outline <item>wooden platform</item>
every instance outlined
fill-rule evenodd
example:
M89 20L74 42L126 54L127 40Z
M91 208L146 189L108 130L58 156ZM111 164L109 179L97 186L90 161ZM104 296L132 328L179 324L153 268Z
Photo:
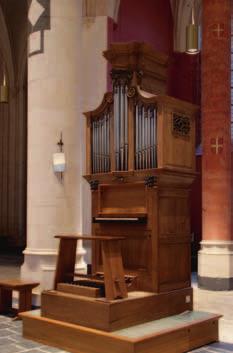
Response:
M148 292L137 291L128 293L128 297L122 300L118 300L108 301L104 298L93 298L56 291L44 291L41 298L42 316L52 319L106 331L112 331L154 320L181 313L188 310L192 310L192 288L187 288L166 293L157 294Z
M98 330L41 317L40 311L34 311L21 314L23 321L23 334L25 338L37 341L43 344L50 345L74 353L172 353L183 353L218 340L218 320L220 316L208 313L198 312L186 312L182 314L154 321L109 333Z

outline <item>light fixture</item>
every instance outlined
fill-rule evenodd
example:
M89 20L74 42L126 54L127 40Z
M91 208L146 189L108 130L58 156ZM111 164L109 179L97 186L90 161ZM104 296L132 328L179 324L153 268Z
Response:
M192 10L192 22L186 28L186 53L189 54L198 54L200 50L199 49L199 26L195 24L194 13L194 5L193 3Z
M62 181L63 177L63 173L65 172L66 166L66 162L65 155L63 151L63 148L64 144L62 138L62 132L61 135L60 140L57 144L59 147L59 152L53 154L53 169L55 173L59 173Z
M1 83L0 90L0 103L8 103L8 95L9 95L7 82L6 75L5 71L4 70L2 85Z

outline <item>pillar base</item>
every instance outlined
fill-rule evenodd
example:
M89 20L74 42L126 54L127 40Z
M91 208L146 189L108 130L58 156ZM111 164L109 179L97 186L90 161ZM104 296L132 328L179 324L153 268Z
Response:
M201 241L201 249L198 254L198 286L203 289L219 291L226 291L233 290L233 241Z

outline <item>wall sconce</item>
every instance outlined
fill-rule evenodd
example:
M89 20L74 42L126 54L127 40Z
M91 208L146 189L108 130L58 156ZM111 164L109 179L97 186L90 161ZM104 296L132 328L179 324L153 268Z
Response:
M186 53L189 54L193 54L191 55L197 54L200 52L199 47L199 26L195 24L194 13L194 5L193 3L192 10L192 23L187 26L186 29Z
M62 140L62 132L61 135L59 142L56 144L59 146L60 152L54 153L53 156L53 169L55 173L60 173L62 180L62 174L65 170L66 168L66 164L65 155L63 151L63 146L64 144Z
M7 83L6 74L4 71L3 77L3 81L0 87L0 103L8 103L9 93L9 92Z

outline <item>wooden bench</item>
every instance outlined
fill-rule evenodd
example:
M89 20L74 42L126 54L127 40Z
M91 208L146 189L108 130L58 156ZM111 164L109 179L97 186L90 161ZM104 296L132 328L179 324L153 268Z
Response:
M0 313L16 312L16 315L21 312L28 311L32 310L31 309L32 301L32 289L38 286L39 284L40 283L30 282L24 281L16 279L12 279L10 280L1 280L0 283ZM18 309L13 309L12 306L12 295L13 291L17 291L19 294L19 302Z
M76 254L77 240L101 241L103 265L104 279L106 299L113 300L119 298L126 298L128 295L125 280L121 250L120 241L124 240L124 237L106 236L90 236L68 235L58 235L54 237L60 239L59 249L54 288L57 289L57 284L63 282L68 282L73 280L73 276L75 271Z

